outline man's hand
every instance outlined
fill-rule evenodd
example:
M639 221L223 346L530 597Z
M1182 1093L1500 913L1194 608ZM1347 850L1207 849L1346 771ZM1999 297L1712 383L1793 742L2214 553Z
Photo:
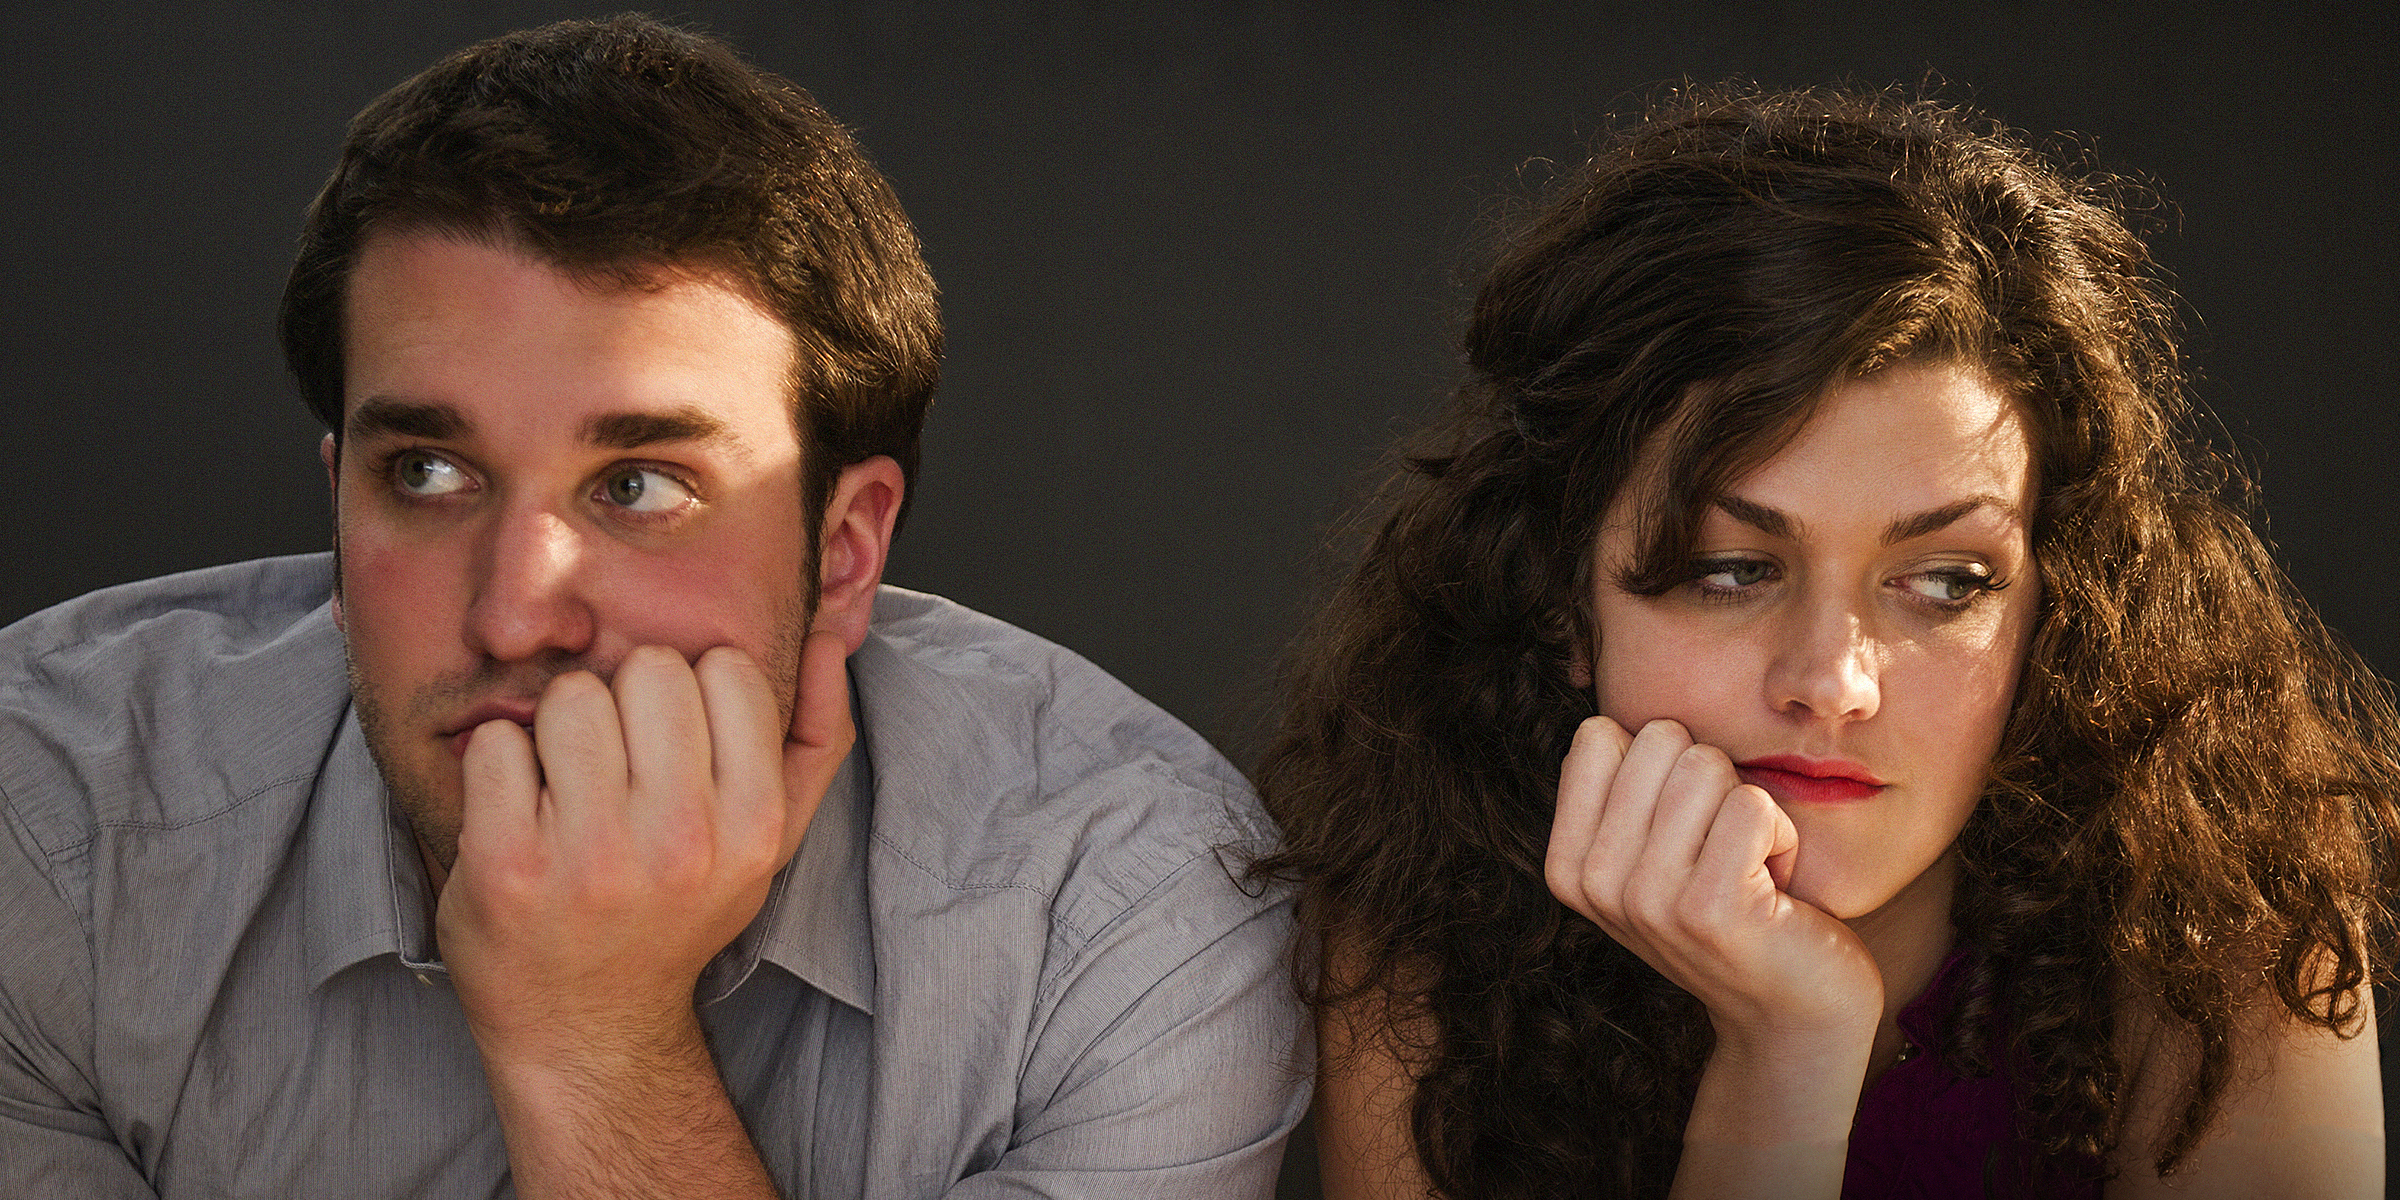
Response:
M464 754L465 800L457 860L442 888L436 916L439 943L490 1078L520 1195L773 1194L707 1052L692 995L701 970L761 909L775 874L791 858L853 739L842 638L818 631L803 646L794 716L786 729L766 676L744 652L719 646L691 665L669 648L642 646L624 657L611 686L583 671L554 678L537 706L532 736L507 720L478 726Z
M538 704L532 736L510 721L491 721L476 729L464 754L465 799L458 858L441 892L436 919L440 948L485 1055L543 1054L561 1046L588 1053L596 1040L661 1034L661 1023L689 1017L698 973L759 912L774 874L790 859L852 740L842 643L831 634L815 634L804 645L795 713L787 734L766 676L746 653L719 646L691 665L667 647L643 646L625 656L611 686L582 671L554 678Z
M689 1012L699 971L759 912L773 875L792 855L852 739L841 641L819 633L804 647L795 715L787 735L766 677L746 653L719 646L690 666L670 648L643 646L625 656L611 686L582 671L554 678L538 705L532 737L510 721L491 721L475 730L464 756L465 800L458 854L436 912L440 947L485 1053L542 1052L556 1040L588 1051L594 1039L659 1031L659 1021Z

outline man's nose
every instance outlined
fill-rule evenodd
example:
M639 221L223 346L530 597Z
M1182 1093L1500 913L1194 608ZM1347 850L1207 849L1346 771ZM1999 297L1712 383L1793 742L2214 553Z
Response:
M585 548L582 538L568 518L538 505L505 507L486 530L479 549L475 593L466 615L464 635L469 648L494 660L517 662L557 650L576 655L589 649L596 629L593 614L583 590Z
M1795 610L1768 676L1769 703L1778 711L1840 723L1873 717L1880 706L1881 647L1870 631L1868 617L1852 604L1830 601L1803 602Z

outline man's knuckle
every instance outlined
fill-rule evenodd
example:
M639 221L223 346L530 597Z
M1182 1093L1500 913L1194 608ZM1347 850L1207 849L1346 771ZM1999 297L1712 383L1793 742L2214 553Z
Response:
M718 677L731 677L749 674L764 675L748 653L736 647L720 645L709 649L701 655L695 669Z
M550 680L544 690L544 703L574 703L588 700L607 691L607 687L591 671L575 670L561 673Z

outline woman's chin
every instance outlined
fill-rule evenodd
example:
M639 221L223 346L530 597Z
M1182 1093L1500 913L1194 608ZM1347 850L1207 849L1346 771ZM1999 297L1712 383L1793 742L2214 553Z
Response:
M1880 906L1881 896L1870 900L1862 899L1854 881L1843 878L1838 871L1811 872L1802 867L1796 870L1784 889L1788 895L1821 910L1837 919L1847 921L1872 912Z

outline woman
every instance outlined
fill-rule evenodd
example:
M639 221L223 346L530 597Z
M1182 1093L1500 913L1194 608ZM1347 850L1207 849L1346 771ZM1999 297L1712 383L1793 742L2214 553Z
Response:
M1507 245L1483 283L1466 337L1471 379L1394 486L1364 559L1298 649L1281 730L1259 773L1288 848L1259 869L1303 880L1305 918L1323 946L1319 1143L1329 1196L2130 1195L2379 1195L2383 1153L2370 980L2390 960L2396 721L2384 687L2320 627L2225 495L2238 476L2191 444L2167 295L2102 183L2072 180L1994 126L1927 102L1815 92L1690 96L1632 128L1571 179Z

